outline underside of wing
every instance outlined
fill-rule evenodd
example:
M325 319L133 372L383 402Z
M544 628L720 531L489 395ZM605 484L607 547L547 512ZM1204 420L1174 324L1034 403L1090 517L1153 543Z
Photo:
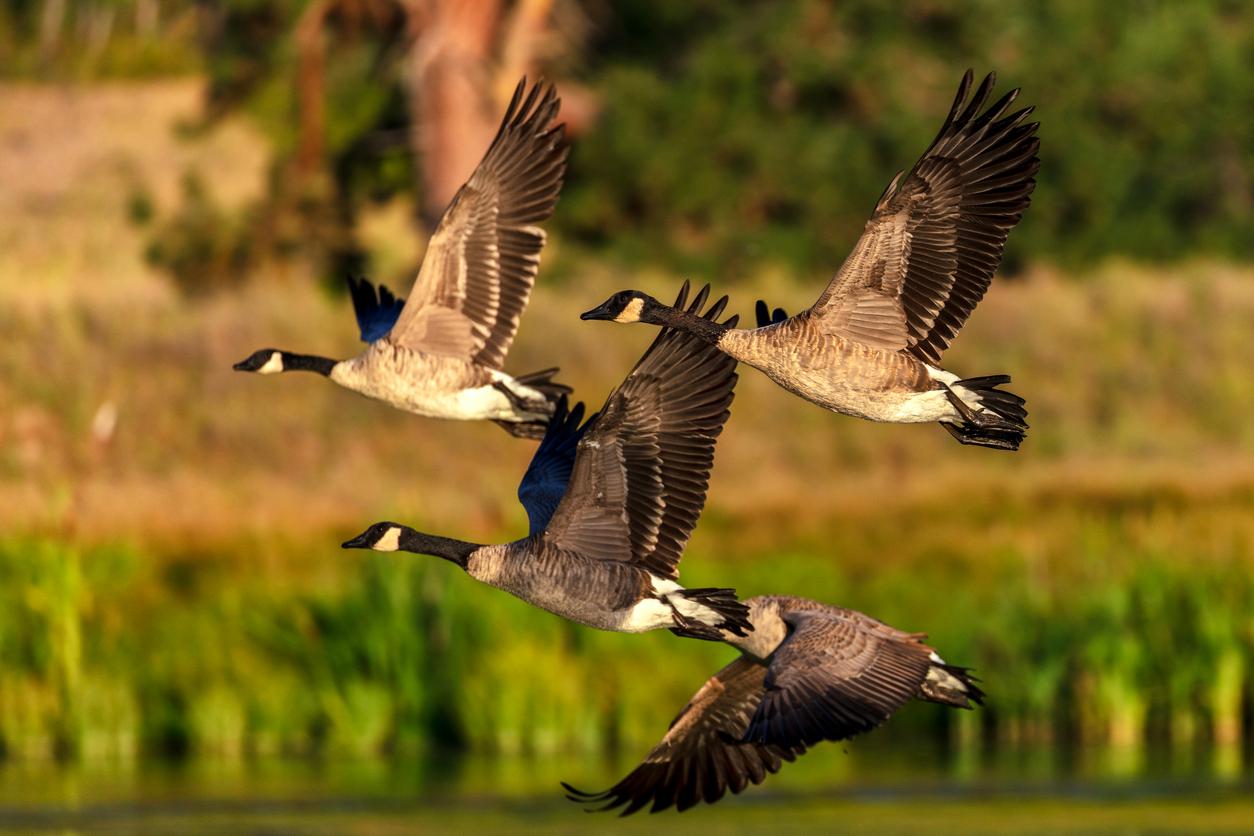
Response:
M546 234L538 225L551 215L562 186L568 152L563 126L552 124L561 104L552 86L541 82L526 90L525 80L518 85L499 130L481 163L452 201L430 241L415 286L390 337L398 343L429 352L466 356L490 368L501 368L514 337L534 283Z
M348 284L356 318L359 325L360 335L363 342L371 343L385 336L393 327L400 314L404 304L404 300L394 296L388 288L381 284L377 288L367 279L349 277Z
M680 812L700 802L713 803L730 791L736 795L751 784L757 784L805 751L806 747L740 742L764 691L765 668L741 657L710 678L675 719L666 735L633 771L607 791L586 794L564 783L570 799L582 803L599 805L599 811L623 807L623 816L649 806L652 813L674 806Z
M968 102L973 75L968 70L941 131L914 168L897 176L886 190L849 257L809 313L820 329L878 348L907 351L924 362L936 363L985 293L1002 256L1005 240L1028 206L1039 166L1037 123L1024 123L1031 107L1008 113L1019 92L1014 89L986 109L995 78L989 74Z
M565 492L572 473L578 441L598 416L594 415L582 424L585 408L582 401L569 410L566 395L561 395L542 439L519 486L518 497L528 514L530 526L530 535L534 536L545 529Z
M665 328L621 385L609 397L594 426L579 443L571 484L545 534L557 546L597 558L635 562L661 577L676 578L679 559L704 504L716 440L728 416L736 378L735 361L692 334ZM727 303L724 297L701 314L709 288L699 293L687 310L715 321ZM687 298L687 284L676 305L682 308Z

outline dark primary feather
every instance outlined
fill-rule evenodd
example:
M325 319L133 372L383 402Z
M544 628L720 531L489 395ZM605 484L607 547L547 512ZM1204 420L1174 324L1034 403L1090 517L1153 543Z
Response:
M347 281L362 341L371 343L385 336L392 328L400 314L405 300L397 297L385 286L381 284L376 289L368 279L348 277Z
M674 579L683 550L704 505L715 443L728 416L736 377L734 360L686 331L663 329L634 369L609 397L596 423L579 443L571 483L550 523L545 537L556 546L600 559L635 562L661 577ZM724 296L701 315L709 290L708 286L699 292L687 310L715 322L727 304ZM675 305L682 308L687 301L688 287L686 282ZM734 326L735 316L724 324Z
M886 190L849 257L809 313L821 329L880 349L905 350L924 362L936 364L985 292L1002 257L1005 240L1029 204L1039 166L1037 123L1024 123L1031 107L1007 113L1020 91L1013 90L985 109L996 77L990 73L967 102L973 77L967 71L947 119L927 151L909 172L897 175Z
M537 225L551 215L562 186L568 152L563 125L552 125L561 104L552 85L541 82L526 90L525 78L518 86L497 133L479 166L453 199L430 242L414 288L392 334L392 339L419 350L468 357L485 366L500 369L511 344L534 283L546 234Z
M557 402L554 414L518 488L518 499L529 515L530 535L534 536L545 529L565 492L573 469L578 441L596 418L595 414L582 424L585 408L581 401L573 409L569 409L567 396L562 393Z
M766 668L741 656L709 679L678 715L661 742L650 751L639 766L610 789L597 793L585 793L563 783L571 801L598 805L597 810L609 810L625 805L621 815L628 815L650 804L652 813L674 806L681 812L701 801L712 804L728 792L738 793L751 784L757 784L805 751L805 747L739 742L762 696Z

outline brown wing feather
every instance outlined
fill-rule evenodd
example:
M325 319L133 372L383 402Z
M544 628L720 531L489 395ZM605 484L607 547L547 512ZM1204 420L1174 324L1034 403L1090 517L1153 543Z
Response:
M630 374L609 397L597 420L580 441L570 484L544 535L554 545L599 559L629 561L639 564L661 577L675 579L680 557L704 505L715 444L729 413L736 377L734 360L689 333L664 328ZM699 314L708 294L708 286L698 294L687 310ZM712 305L702 316L715 320L725 307L725 297ZM676 306L683 306L688 291L686 283Z
M551 84L534 84L524 98L525 78L517 87L499 129L482 161L454 198L431 239L415 285L391 335L392 340L420 350L469 357L486 366L500 369L512 342L535 280L545 233L536 225L551 216L562 185L568 151L562 125L551 126L561 104Z
M653 813L674 805L680 812L702 801L712 804L728 792L738 793L751 784L757 784L805 751L805 747L740 742L764 691L765 668L741 656L709 679L677 716L662 741L649 752L640 765L610 789L597 793L585 793L564 784L572 801L601 805L598 810L607 810L626 805L621 815L628 815L651 803Z
M821 329L877 348L908 351L922 361L935 364L986 291L1001 259L1006 238L1028 206L1039 166L1037 123L1022 124L1031 107L1004 115L1020 92L1014 89L981 113L996 79L990 72L967 104L972 75L967 71L945 123L928 150L910 172L897 175L881 197L864 233L843 265L809 313Z
M787 611L782 616L792 629L771 658L765 685L766 693L756 711L745 738L752 742L811 746L823 740L843 740L880 725L918 693L930 666L932 649L920 641L921 635L904 633L856 612L827 607L804 612Z

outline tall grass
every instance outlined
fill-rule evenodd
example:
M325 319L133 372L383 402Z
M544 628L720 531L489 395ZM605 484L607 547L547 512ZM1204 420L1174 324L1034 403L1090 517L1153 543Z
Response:
M724 647L662 635L620 636L573 626L469 580L442 563L420 557L341 554L330 532L307 543L223 542L163 554L122 545L73 549L50 539L9 539L0 548L0 746L12 757L208 753L236 755L330 751L371 754L445 747L481 752L643 751L690 695L732 652ZM735 526L713 526L685 561L688 582L736 584L743 594L794 593L861 609L906 629L926 629L948 660L977 667L991 698L983 712L962 715L927 706L906 711L877 735L926 738L964 748L990 742L1233 743L1247 733L1254 683L1254 553L1248 495L1239 493L1198 504L1163 497L1132 507L1095 508L1078 501L1050 509L918 507L911 514L918 535L887 549L900 522L888 518L830 527L820 541L784 538L770 554L744 545ZM1030 539L1000 519L1034 516Z

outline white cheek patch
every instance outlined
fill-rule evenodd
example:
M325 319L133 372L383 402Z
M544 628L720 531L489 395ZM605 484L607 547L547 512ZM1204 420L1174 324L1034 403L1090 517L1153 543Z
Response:
M644 302L644 300L638 297L632 299L626 307L615 317L614 321L618 323L632 323L639 322Z
M370 547L375 551L393 552L399 550L399 538L401 531L398 527L392 526Z
M281 353L276 351L272 353L269 359L262 366L257 369L257 373L262 374L269 374L280 373L284 371L283 361Z

